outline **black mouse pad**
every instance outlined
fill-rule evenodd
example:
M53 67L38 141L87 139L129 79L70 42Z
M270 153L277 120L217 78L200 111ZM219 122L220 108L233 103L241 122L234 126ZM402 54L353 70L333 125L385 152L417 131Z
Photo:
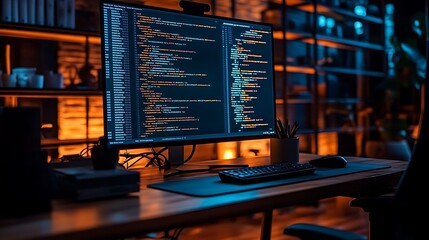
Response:
M218 176L203 177L197 178L187 179L157 183L146 185L151 188L168 191L192 196L203 197L213 196L244 191L276 186L300 182L319 179L365 171L388 168L391 167L387 165L375 164L353 163L348 163L345 168L319 168L312 174L295 177L263 182L246 184L238 184L222 182Z

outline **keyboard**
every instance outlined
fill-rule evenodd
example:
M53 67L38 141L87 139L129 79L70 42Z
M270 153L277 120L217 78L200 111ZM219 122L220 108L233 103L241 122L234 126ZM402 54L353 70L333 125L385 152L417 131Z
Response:
M309 163L276 163L267 165L246 167L242 168L219 171L218 174L221 180L221 181L233 183L252 183L272 180L293 177L315 173L314 172L317 168Z

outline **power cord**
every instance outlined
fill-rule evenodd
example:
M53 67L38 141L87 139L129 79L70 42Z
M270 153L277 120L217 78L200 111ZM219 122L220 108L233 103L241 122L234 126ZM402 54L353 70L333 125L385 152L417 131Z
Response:
M164 153L168 148L169 147L164 147L159 150L155 150L155 148L151 148L151 151L144 152L135 154L132 154L127 152L120 154L121 157L125 157L125 159L122 164L125 168L129 168L133 166L139 162L143 160L148 160L144 167L155 166L161 169L169 169L171 165L170 162L167 157ZM185 163L192 159L196 149L195 143L192 147L191 153L189 155L184 161L184 163Z
M126 168L129 168L133 166L139 162L144 159L147 159L148 161L145 167L154 166L161 168L164 166L166 161L167 161L167 157L163 154L161 153L165 150L156 151L153 147L151 151L134 154L129 153L127 152L119 155L122 157L126 157L122 165Z
M64 155L59 158L59 161L62 163L71 162L75 161L84 160L90 159L90 150L97 144L91 144L89 145L88 145L84 148L77 154L70 154Z

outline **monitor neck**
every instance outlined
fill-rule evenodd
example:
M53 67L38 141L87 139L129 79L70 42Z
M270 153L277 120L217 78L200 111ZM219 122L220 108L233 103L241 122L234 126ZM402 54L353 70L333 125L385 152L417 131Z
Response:
M170 164L168 165L173 166L179 166L183 164L184 164L184 147L183 145L181 146L172 146L168 147L168 159Z

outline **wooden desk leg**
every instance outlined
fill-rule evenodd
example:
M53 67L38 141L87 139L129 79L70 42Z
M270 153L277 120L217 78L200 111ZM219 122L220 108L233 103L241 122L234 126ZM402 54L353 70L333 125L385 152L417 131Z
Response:
M270 240L271 238L272 221L273 213L273 209L269 209L269 210L264 211L264 214L262 222L261 231L261 240Z

